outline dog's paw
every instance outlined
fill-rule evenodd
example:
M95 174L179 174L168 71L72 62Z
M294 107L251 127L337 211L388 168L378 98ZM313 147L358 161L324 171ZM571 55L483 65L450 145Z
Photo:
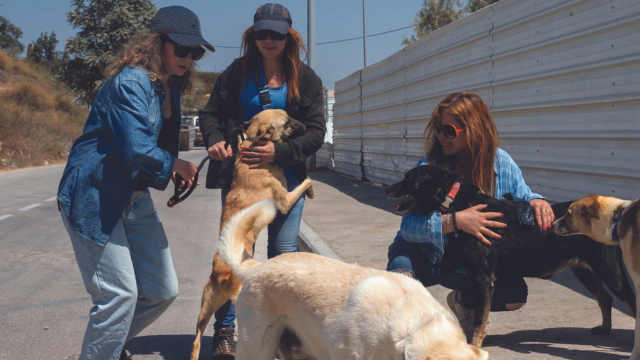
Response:
M606 328L601 325L595 327L590 330L591 333L597 335L605 335L610 333L611 332L611 328Z
M307 197L311 199L315 198L315 194L313 188L314 187L309 187L306 191L305 193Z

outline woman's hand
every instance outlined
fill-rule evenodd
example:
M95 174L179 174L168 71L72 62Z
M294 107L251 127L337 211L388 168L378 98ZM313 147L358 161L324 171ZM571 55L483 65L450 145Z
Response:
M209 157L213 160L221 161L226 159L231 156L233 156L230 144L225 150L224 144L225 146L225 141L222 141L215 144L208 148Z
M543 199L533 199L529 201L535 213L538 225L545 230L550 228L555 218L551 205Z
M492 227L507 228L506 224L494 221L488 221L491 219L505 216L501 213L493 212L481 212L481 210L487 207L486 203L474 206L462 211L455 213L457 228L463 231L475 236L484 244L489 246L492 244L483 236L486 235L500 240L501 236L488 229L488 227Z
M181 191L184 187L186 183L188 189L189 188L190 188L192 184L192 181L190 180L187 182L184 181L186 180L181 180L180 183L179 188ZM171 179L174 184L175 184L177 180L176 177L177 172L173 172L171 176ZM200 185L199 181L196 185L196 188Z
M188 186L190 187L194 179L194 177L197 172L197 168L196 164L177 158L176 157L172 171L174 172L172 175L172 179L175 184L175 173L176 173L180 175L184 180L188 182ZM181 185L181 189L184 185L184 181Z
M241 150L240 154L244 163L251 164L249 169L254 169L265 164L269 163L274 161L275 155L275 148L273 142L265 140L259 140L252 144L252 146L246 147Z

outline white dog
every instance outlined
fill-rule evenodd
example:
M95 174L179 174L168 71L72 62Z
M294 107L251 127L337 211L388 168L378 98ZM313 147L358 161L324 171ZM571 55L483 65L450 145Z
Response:
M237 300L239 334L236 360L273 359L278 349L281 339L291 341L287 346L279 346L281 359L310 358L324 360L351 359L390 360L472 360L489 359L486 352L468 344L456 318L430 295L419 282L403 275L360 267L309 253L287 253L261 263L251 260L245 250L245 236L250 230L257 231L271 222L277 211L271 200L264 200L240 212L226 225L218 244L219 255L244 284Z

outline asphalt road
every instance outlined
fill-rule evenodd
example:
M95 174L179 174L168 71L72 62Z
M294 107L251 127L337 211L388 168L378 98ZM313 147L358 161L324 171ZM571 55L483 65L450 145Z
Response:
M81 279L68 236L64 228L54 199L64 164L0 173L0 264L0 360L64 360L79 351L90 308L92 304ZM152 197L163 221L170 243L174 263L179 281L180 295L163 316L125 347L136 355L134 359L188 359L194 337L202 288L211 270L211 263L219 230L220 191L200 188L187 201L171 209L165 205L172 192L172 187L164 192L152 191ZM182 158L198 163L206 155L202 147L180 154ZM212 330L210 327L203 340L202 359L210 359ZM257 245L256 257L266 260L266 242L264 231Z
M54 200L64 165L54 165L45 167L0 173L0 360L65 360L79 351L91 304L81 279L68 236L63 226ZM596 303L570 272L566 271L548 280L528 279L529 300L523 309L512 313L491 313L487 337L483 346L493 360L527 359L616 360L628 357L632 347L634 322L618 300L614 300L613 330L610 335L598 336L589 334L589 328L600 324L600 312ZM220 210L220 191L200 188L185 202L171 209L165 205L173 190L151 193L166 229L180 286L180 295L164 315L125 346L137 360L188 359L194 337L202 287L209 274L218 233ZM311 172L317 198L306 202L302 219L345 261L383 270L386 263L386 249L399 227L400 217L393 210L382 189L333 173ZM201 359L210 360L212 330L210 325L203 340ZM198 163L206 155L202 147L192 151L180 153L182 158ZM256 246L256 258L266 259L265 231ZM428 290L443 304L448 290L435 285Z

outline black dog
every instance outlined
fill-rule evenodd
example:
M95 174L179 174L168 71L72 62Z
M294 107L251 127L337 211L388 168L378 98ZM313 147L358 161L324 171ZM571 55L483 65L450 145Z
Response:
M457 239L450 236L441 265L443 269L453 271L461 266L466 269L475 304L475 318L473 336L468 341L479 348L486 334L486 328L493 290L493 280L520 277L550 278L553 274L570 267L579 280L596 298L602 312L603 324L590 330L595 334L605 334L611 331L611 311L613 299L604 286L605 285L624 303L632 314L636 314L636 301L621 259L621 252L619 248L598 243L582 235L564 237L557 235L550 230L544 231L536 225L520 225L515 202L507 200L499 200L484 194L473 184L461 182L459 191L449 206L449 212L460 211L479 204L489 204L483 211L504 213L504 217L491 220L507 223L507 228L492 228L502 239L492 241L492 246L485 246L474 236L459 230ZM405 212L413 209L426 216L441 208L454 184L459 181L460 176L442 167L425 165L409 170L402 181L386 188L387 196L395 199L405 197L397 206L398 211ZM552 205L557 219L565 214L571 202Z

